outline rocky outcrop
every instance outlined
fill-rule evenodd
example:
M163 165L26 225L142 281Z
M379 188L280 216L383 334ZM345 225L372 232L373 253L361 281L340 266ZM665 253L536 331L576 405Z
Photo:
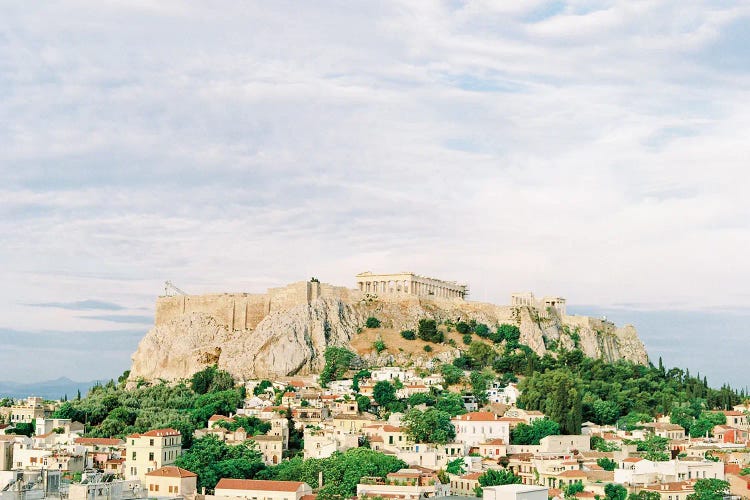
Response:
M648 362L646 351L633 326L619 328L608 322L580 316L557 317L554 310L545 312L529 307L518 308L450 299L406 297L361 300L321 296L286 308L269 312L253 329L236 329L209 311L177 313L161 321L145 335L133 356L130 380L173 380L186 378L209 365L216 364L239 380L318 373L324 364L323 354L327 346L348 346L370 315L382 321L383 331L397 336L401 330L415 329L420 318L433 318L442 323L475 320L493 327L505 322L519 325L522 342L542 356L554 344L570 349L578 345L589 357L600 357L610 361L624 359L643 364ZM447 362L460 354L458 349L446 347L438 353L361 353L364 362L371 365L402 364L423 365L436 358Z

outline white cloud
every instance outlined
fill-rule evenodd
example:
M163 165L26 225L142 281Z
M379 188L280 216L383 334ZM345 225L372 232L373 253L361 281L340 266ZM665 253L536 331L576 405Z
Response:
M508 292L524 289L567 295L573 302L604 305L636 301L658 307L746 306L744 250L749 238L744 190L749 122L748 71L722 70L714 61L717 46L724 50L731 26L749 13L747 7L700 1L596 2L501 2L342 4L220 2L209 7L197 2L20 4L6 8L0 39L0 169L4 182L0 189L0 279L15 284L0 291L6 328L99 330L107 324L47 310L31 315L23 304L94 299L127 305L127 313L142 316L166 278L191 291L258 290L314 275L338 284L351 284L352 274L364 270L408 269L470 282L475 298L505 302Z

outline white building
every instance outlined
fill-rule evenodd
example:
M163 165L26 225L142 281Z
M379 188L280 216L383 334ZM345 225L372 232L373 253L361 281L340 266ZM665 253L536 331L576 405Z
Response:
M656 462L645 460L629 461L625 459L621 467L615 470L614 480L617 484L646 485L658 482L674 482L695 479L705 479L712 478L724 480L724 464L720 462L715 462L704 460L673 460L661 462Z
M510 423L508 419L501 418L490 412L470 412L451 419L456 431L456 441L462 442L471 447L475 447L482 443L494 439L501 439L506 443L510 441Z
M537 486L518 484L485 487L482 489L484 500L548 500L548 487Z

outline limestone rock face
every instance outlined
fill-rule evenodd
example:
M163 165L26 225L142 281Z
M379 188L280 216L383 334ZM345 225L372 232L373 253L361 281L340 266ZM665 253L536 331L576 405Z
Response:
M558 317L554 311L543 312L530 307L514 307L447 299L404 296L369 300L350 299L343 297L319 296L299 303L267 312L254 328L234 329L223 308L214 315L210 311L175 313L157 323L141 341L133 357L130 381L163 379L174 380L188 378L205 367L216 364L239 380L279 377L319 373L324 364L323 354L327 346L349 346L371 315L381 320L383 334L390 331L391 339L398 339L400 330L416 329L420 318L433 318L439 322L476 320L493 328L500 324L507 323L518 325L521 333L521 341L542 356L555 344L570 349L578 346L588 356L612 361L624 359L643 364L648 362L646 351L633 326L618 327L608 322L580 316ZM360 352L362 362L370 366L397 365L429 366L434 359L447 363L460 354L459 349L445 346L433 353L421 352L386 351L382 353Z

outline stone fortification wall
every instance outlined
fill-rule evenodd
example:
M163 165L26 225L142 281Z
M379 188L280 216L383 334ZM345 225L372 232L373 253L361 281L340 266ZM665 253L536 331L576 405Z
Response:
M399 331L416 328L420 319L431 318L441 323L473 320L493 328L504 323L518 325L521 334L520 341L541 356L548 352L547 347L553 345L570 350L578 346L587 356L613 361L624 359L643 364L649 363L646 351L633 326L616 327L612 322L587 317L552 314L545 318L535 306L503 306L444 297L389 294L374 296L360 291L317 282L297 282L284 287L274 288L263 294L236 293L161 297L157 299L156 324L141 341L133 358L130 380L176 380L186 378L209 365L216 364L239 380L320 373L323 366L325 349L329 346L350 346L370 316L378 317L382 325L380 332L387 342L401 340ZM434 354L392 352L387 349L381 353L365 351L361 353L364 362L373 366L402 365L429 366ZM457 348L440 353L442 361L448 362L460 354Z
M318 282L297 282L286 286L270 289L264 294L234 293L195 295L162 296L157 298L155 320L155 325L160 326L198 312L211 317L219 324L230 330L253 330L270 313L288 310L300 305L308 304L319 298L336 298L344 301L359 300L361 292Z

